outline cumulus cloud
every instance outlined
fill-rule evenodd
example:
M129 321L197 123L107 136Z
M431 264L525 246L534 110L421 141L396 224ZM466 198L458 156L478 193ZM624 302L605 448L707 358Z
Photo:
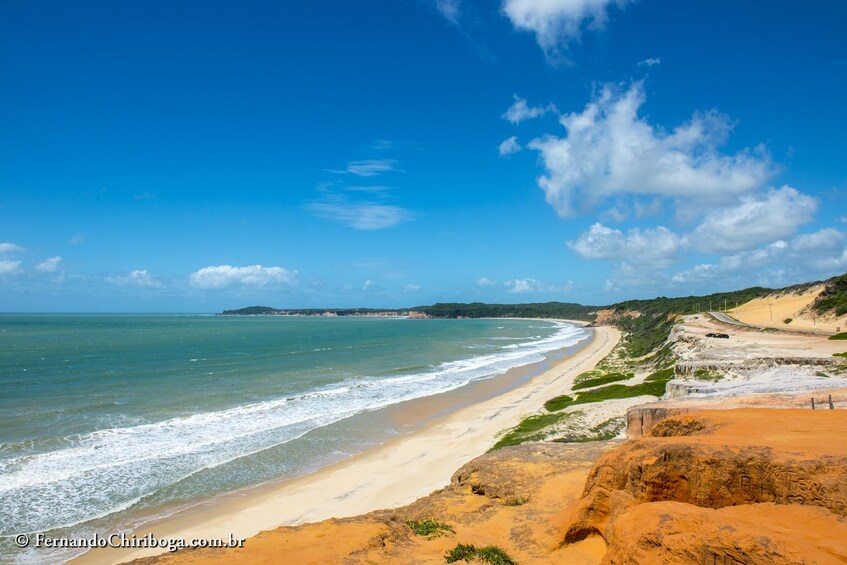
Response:
M492 287L498 284L494 281L486 277L482 277L477 280L476 285L480 287Z
M2 242L0 245L0 254L18 253L26 250L22 247L13 243L7 242Z
M4 260L0 260L0 276L4 276L9 275L18 274L21 272L20 267L21 263L20 261Z
M660 267L670 266L677 260L680 252L686 244L684 239L673 232L662 226L642 230L637 228L629 230L626 234L620 230L607 227L599 223L595 223L575 241L568 242L569 247L584 258L626 261L630 263L640 263Z
M532 278L525 278L521 279L507 280L504 284L508 292L517 293L531 293L554 292L561 292L569 290L573 284L570 282L561 286L546 284Z
M556 108L552 103L545 107L538 106L530 107L526 100L515 94L513 96L515 101L506 111L501 117L514 124L518 124L526 120L540 117L549 112L557 112Z
M784 186L779 189L771 189L762 196L744 195L738 205L711 210L705 216L703 221L691 235L692 243L701 251L724 253L753 248L763 243L768 243L793 235L801 225L811 221L818 207L817 201L789 186Z
M260 288L268 286L290 286L295 283L297 272L280 267L265 267L258 265L239 267L227 265L205 267L191 274L189 279L190 285L196 288L217 290L236 286Z
M642 82L636 82L626 92L618 92L608 84L583 111L562 115L559 121L567 131L564 137L549 135L534 140L527 146L540 152L545 171L538 181L548 201L561 216L572 216L582 209L595 207L611 196L624 195L671 198L677 201L715 206L730 202L761 187L773 173L769 157L761 150L744 150L734 154L723 154L717 149L726 139L732 126L728 118L715 112L697 113L687 122L670 131L652 125L637 115L645 100Z
M406 209L398 206L374 202L353 202L337 197L330 197L322 201L314 202L307 205L307 209L316 216L336 222L358 230L377 230L393 227L412 218L412 214Z
M582 25L588 22L594 29L602 29L607 18L609 5L614 4L622 8L628 0L503 0L502 10L516 29L534 33L537 42L549 59L554 61L561 58L569 43L579 39Z
M107 281L117 286L144 288L164 288L164 284L157 280L146 270L134 270L125 275L108 277Z
M516 136L512 136L500 143L498 147L499 155L502 156L506 156L514 154L518 152L522 149L521 145L517 141Z
M690 284L716 280L738 284L748 284L752 280L757 280L761 284L767 284L767 280L781 280L788 275L792 275L795 280L805 280L820 276L826 276L847 270L847 236L842 232L833 228L825 228L816 232L800 235L788 240L779 240L756 249L743 251L722 257L715 263L704 263L674 274L672 281L679 284ZM774 279L774 273L779 274L779 279Z
M35 270L42 273L53 273L59 270L62 259L60 256L56 256L39 263L35 266Z

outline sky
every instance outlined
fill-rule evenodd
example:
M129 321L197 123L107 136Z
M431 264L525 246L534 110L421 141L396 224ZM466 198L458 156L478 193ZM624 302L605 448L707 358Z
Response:
M443 301L534 302L554 300L600 305L630 298L699 294L755 286L779 287L847 272L847 36L843 31L847 5L840 1L479 0L247 1L50 2L7 0L0 10L0 312L211 312L257 304L279 307L406 307Z

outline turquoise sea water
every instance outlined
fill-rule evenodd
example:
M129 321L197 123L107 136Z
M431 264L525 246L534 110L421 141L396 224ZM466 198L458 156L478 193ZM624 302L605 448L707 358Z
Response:
M70 554L15 550L10 537L22 533L55 532L78 535L133 527L142 521L221 493L303 473L366 448L392 430L374 430L361 423L362 415L403 401L448 391L542 359L545 352L571 346L588 337L587 331L565 324L516 320L414 320L365 318L235 317L161 315L1 315L0 326L0 553L19 561L62 561Z

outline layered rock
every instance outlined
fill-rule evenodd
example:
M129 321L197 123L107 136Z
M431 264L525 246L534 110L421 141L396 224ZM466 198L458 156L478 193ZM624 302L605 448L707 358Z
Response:
M653 427L650 436L634 440L600 458L589 475L582 500L574 510L564 536L565 545L599 534L610 545L604 563L725 563L805 562L794 558L805 548L811 553L821 548L807 540L823 523L832 533L844 531L847 512L847 444L843 440L847 427L847 411L740 409L698 412L665 418ZM777 526L792 517L805 517L796 524L815 523L814 530L800 530L800 535L784 540ZM727 530L742 515L750 518ZM835 557L846 554L839 548ZM719 548L709 554L709 547Z

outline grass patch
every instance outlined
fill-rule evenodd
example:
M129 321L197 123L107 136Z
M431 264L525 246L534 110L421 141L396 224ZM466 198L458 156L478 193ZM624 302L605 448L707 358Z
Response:
M842 332L831 336L827 339L832 340L847 340L847 332Z
M571 405L574 399L570 396L566 395L561 395L553 398L544 403L544 408L549 412L555 412L563 409Z
M504 447L522 444L523 443L543 440L547 435L547 429L565 421L572 416L570 413L554 413L552 414L533 415L526 418L508 432L492 447L492 451Z
M497 546L491 545L479 548L471 544L458 544L444 555L446 563L454 563L460 561L470 562L476 560L489 565L517 565L517 562L503 550Z
M700 380L704 380L713 382L717 382L723 379L725 375L721 372L717 371L712 371L708 369L697 369L694 374L695 379Z
M842 352L838 353L834 353L833 356L836 357L847 357L847 352Z
M662 396L665 393L666 381L651 381L632 386L617 384L611 385L579 394L573 404L584 404L616 399L629 398L644 395Z
M630 379L634 377L634 374L630 373L625 374L617 372L607 374L583 380L573 385L573 390L578 390L602 385L618 381Z
M458 544L444 555L446 563L454 563L460 561L464 561L469 562L476 558L478 550L473 544Z
M584 372L579 375L574 379L574 383L578 384L584 381L596 378L603 375L605 371L595 369Z
M450 525L430 519L419 521L407 520L406 523L416 535L426 537L430 539L447 535L451 533L455 533L455 531Z
M783 320L783 323L787 325L791 323L794 320L791 318L787 318Z
M661 369L656 371L645 378L645 382L652 382L661 381L666 382L674 378L674 367L672 366L667 368Z
M518 496L507 499L503 505L512 507L521 506L529 502L530 498L525 496Z

